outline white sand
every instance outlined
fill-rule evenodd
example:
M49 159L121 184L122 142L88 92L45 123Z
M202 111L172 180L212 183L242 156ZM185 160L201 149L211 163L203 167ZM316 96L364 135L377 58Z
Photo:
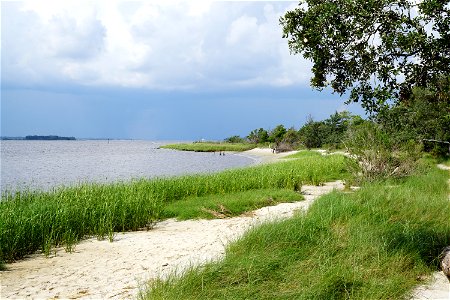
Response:
M413 291L411 299L418 300L441 300L450 299L450 285L449 281L446 277L442 271L440 272L434 272L431 277L428 284L419 286Z
M277 153L273 153L271 148L255 148L250 150L243 152L244 155L250 155L248 156L258 157L261 163L271 163L279 160L279 159L289 155L297 153L299 151L293 151Z
M305 200L294 203L286 203L260 209L244 216L226 219L185 221L167 220L158 224L153 230L140 232L118 233L113 243L91 239L84 241L77 245L74 253L67 253L62 249L57 249L56 254L47 259L41 254L33 255L28 259L7 265L8 271L0 273L1 279L1 299L46 298L110 298L119 299L136 297L139 288L145 281L177 271L182 271L186 267L222 257L226 244L240 236L251 227L265 221L292 216L293 212L298 209L306 209L317 197L334 189L343 189L343 183L338 181L321 186L304 186Z

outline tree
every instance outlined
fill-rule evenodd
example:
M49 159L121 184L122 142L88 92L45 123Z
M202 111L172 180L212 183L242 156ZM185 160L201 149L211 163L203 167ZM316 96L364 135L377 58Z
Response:
M336 148L340 148L344 135L348 128L350 120L351 120L352 116L347 110L342 112L336 112L327 119L323 120L324 126L324 132L322 133L323 137L323 144L325 144L329 147Z
M284 33L283 37L288 39L288 43L291 53L300 54L313 62L311 85L320 90L328 86L341 95L349 92L348 102L360 102L369 113L378 112L387 101L397 103L409 98L414 87L427 88L433 90L439 78L447 78L450 74L450 6L448 1L432 0L415 1L401 0L377 0L371 1L349 0L303 0L297 8L286 13L280 20Z
M318 148L322 146L323 140L323 131L324 123L322 122L315 122L312 118L310 115L305 125L299 130L299 133L301 141L307 149L316 148Z
M294 127L290 127L286 132L283 137L282 142L283 143L290 145L293 147L294 147L298 144L299 140L299 135L297 129L296 131Z
M271 131L269 137L269 141L277 144L282 141L283 138L287 130L286 129L284 126L285 125L278 125Z
M245 141L244 139L237 135L233 136L232 136L225 139L224 141L228 143L244 143Z
M264 143L268 142L269 136L268 132L265 129L261 128L258 131L258 135L259 143Z
M300 142L299 139L299 135L297 130L293 127L292 127L287 130L283 136L281 141L276 145L276 151L279 152L291 151L297 148Z
M409 100L393 107L388 109L382 109L377 115L375 120L380 124L385 131L399 143L405 143L411 140L418 142L425 141L425 150L431 150L436 154L443 155L449 152L449 145L441 142L430 142L430 140L439 141L450 141L450 78L443 79L436 83L436 87L440 87L440 93L433 92L428 89L418 88L414 88L412 95Z
M261 128L251 131L250 133L247 137L247 138L249 141L249 142L257 144L259 143L263 143L267 142L269 138L269 134L268 133L265 129Z

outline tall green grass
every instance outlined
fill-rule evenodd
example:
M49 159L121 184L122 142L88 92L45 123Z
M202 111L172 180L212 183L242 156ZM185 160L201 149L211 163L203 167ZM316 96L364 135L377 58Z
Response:
M320 152L312 150L301 150L296 153L283 157L283 159L291 159L298 158L313 157L317 158L318 157L323 156Z
M296 191L285 189L261 189L234 193L230 193L223 195L210 195L199 197L188 197L184 199L170 203L165 206L161 214L163 218L176 218L179 220L198 219L197 218L207 219L231 217L239 215L245 212L255 210L261 207L275 205L282 202L293 202L303 200L304 197Z
M365 186L353 194L335 192L320 198L311 207L307 213L278 223L271 223L255 228L237 242L229 246L222 261L191 269L181 277L173 276L166 280L158 280L149 284L149 290L141 295L141 299L402 299L416 285L421 283L420 278L437 268L437 257L442 248L450 243L450 205L447 186L448 172L433 170L426 174L414 176L403 181L376 183Z
M255 148L256 146L255 144L245 143L224 143L202 142L198 142L196 143L188 143L172 144L161 146L161 148L178 150L185 151L205 152L228 151L241 152L249 150Z
M345 176L345 158L334 156L332 157L307 158L268 165L226 171L215 174L186 176L148 180L137 180L128 182L109 184L86 184L73 187L60 188L49 192L33 191L18 192L14 194L4 194L0 203L0 260L11 261L19 259L38 250L48 254L54 246L64 245L69 252L80 239L89 236L96 236L100 239L106 238L113 240L114 232L121 231L135 230L145 227L151 227L154 222L161 218L161 213L167 204L189 197L199 197L208 195L234 193L252 190L269 189L281 189L300 190L302 183L312 183L317 184Z
M96 236L100 239L108 238L112 240L116 231L136 230L143 227L152 225L157 219L162 206L161 201L157 201L152 193L151 186L142 181L130 183L119 183L106 185L96 184L87 184L70 188L62 188L49 192L27 191L5 196L0 203L0 254L2 259L9 261L18 259L37 250L41 250L48 255L52 247L63 244L69 252L75 243L85 236Z

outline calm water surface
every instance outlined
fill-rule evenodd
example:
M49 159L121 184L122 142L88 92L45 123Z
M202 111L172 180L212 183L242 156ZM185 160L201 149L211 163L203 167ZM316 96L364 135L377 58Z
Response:
M144 177L148 178L186 174L213 172L231 168L246 166L255 162L254 158L239 155L229 154L222 156L211 153L184 152L165 149L156 149L164 142L140 141L81 141L1 141L1 190L15 190L27 188L38 189L46 189L63 185L72 185L82 182L110 182Z

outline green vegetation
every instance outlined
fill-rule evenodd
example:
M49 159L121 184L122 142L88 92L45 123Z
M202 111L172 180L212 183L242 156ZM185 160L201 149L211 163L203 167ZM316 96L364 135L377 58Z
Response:
M244 139L238 136L232 136L225 141L246 141L251 144L269 146L280 152L304 148L310 149L324 147L330 149L340 149L344 147L343 142L346 133L349 128L356 126L365 121L361 117L353 115L346 111L341 112L336 112L323 121L314 121L310 116L307 122L298 130L293 127L286 129L284 125L277 125L273 130L268 130L261 128L251 131L248 136Z
M437 91L421 88L414 88L410 97L407 102L403 102L390 108L386 107L381 110L376 117L376 121L383 129L397 143L406 143L411 142L423 144L424 150L431 153L436 156L444 156L449 153L450 131L450 77L439 81L436 85Z
M358 0L317 1L303 0L298 7L286 13L280 20L291 53L300 54L313 63L312 70L311 86L319 90L329 87L336 93L349 95L348 102L361 102L367 112L377 112L388 102L408 102L412 91L415 87L431 89L438 93L437 84L439 80L450 76L449 15L448 1L425 0L418 3L396 0L376 1L364 4Z
M320 152L316 151L304 150L302 150L298 152L287 156L283 157L283 159L292 159L303 158L307 157L318 158L322 157L322 155Z
M299 54L313 63L311 86L319 90L329 87L336 93L349 96L347 103L360 102L370 117L370 121L335 114L325 121L315 123L311 118L299 132L304 146L311 148L326 146L337 147L344 146L355 158L367 150L361 162L363 172L375 165L376 173L382 174L402 166L402 157L415 156L417 144L436 156L450 155L448 145L450 141L450 89L449 24L449 10L445 1L424 0L417 4L406 1L389 0L361 5L361 1L321 1L303 0L300 5L279 19L291 53ZM372 133L373 141L382 143L383 154L377 155L375 150L362 144L356 145L354 138L366 134L369 127L373 128ZM429 34L429 27L435 34ZM379 139L383 134L388 138ZM378 43L373 42L378 37Z
M230 193L222 195L217 194L199 197L189 197L169 204L165 206L161 214L162 218L172 218L176 217L179 220L183 220L200 218L205 219L221 218L237 216L244 212L251 211L263 207L277 204L283 202L293 202L302 200L303 196L297 191L285 189L263 189L240 192Z
M53 247L59 245L65 245L67 251L71 251L74 244L85 236L95 236L99 239L108 238L112 241L115 231L135 230L147 226L151 226L156 221L161 210L161 201L155 197L155 185L145 181L137 181L128 184L118 183L105 185L97 184L86 184L75 187L61 188L50 192L32 191L19 192L9 195L3 195L0 204L0 258L6 261L12 261L39 250L48 255Z
M432 168L423 174L412 176L408 179L367 184L358 191L351 194L336 192L326 195L317 200L306 213L278 223L269 223L253 229L237 242L230 245L223 260L191 269L181 277L173 276L164 281L160 280L149 283L149 290L141 295L142 299L371 299L400 299L426 275L437 268L436 259L442 248L450 243L450 225L448 221L450 206L448 199L447 172Z
M364 121L361 117L352 115L348 112L345 111L340 113L335 113L328 118L322 121L314 121L311 117L307 122L299 131L300 141L307 149L316 148L339 149L345 147L344 142L347 131L364 122Z
M199 197L211 195L220 195L265 189L288 189L292 191L299 191L303 182L316 184L341 178L346 176L345 165L346 158L339 156L307 157L301 159L241 169L230 170L215 174L186 176L151 180L138 180L126 183L102 184L85 184L80 186L63 188L48 192L30 191L3 195L0 204L0 260L12 261L39 250L49 254L53 246L64 245L69 252L75 243L81 239L90 236L96 236L100 239L107 238L113 240L114 232L121 231L135 230L145 227L150 227L163 216L164 207L168 204L191 197ZM260 199L256 199L254 204L249 203L247 207L257 206ZM268 196L278 197L276 193L269 191ZM290 201L292 195L286 195L286 201ZM231 204L228 209L233 209Z
M348 167L350 172L354 175L354 179L361 181L373 181L381 178L398 177L403 177L413 173L418 164L418 160L423 156L421 144L416 144L412 141L408 142L400 142L387 133L381 127L374 123L370 122L366 122L346 132L347 137L345 142L348 150L353 156L358 158L358 163L351 163Z
M256 146L251 144L245 143L226 143L204 142L197 142L193 143L188 143L172 144L161 146L161 148L178 150L183 151L208 152L225 151L243 152L255 148Z

